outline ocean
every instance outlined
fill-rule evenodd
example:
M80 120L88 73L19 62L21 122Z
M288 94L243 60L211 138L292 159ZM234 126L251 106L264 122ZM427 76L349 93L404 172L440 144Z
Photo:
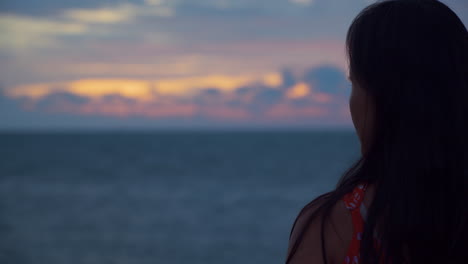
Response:
M0 133L0 263L77 264L133 263L192 264L284 263L290 230L295 218L302 207L321 193L331 190L346 169L359 158L359 143L354 131L208 131L102 132L48 132Z

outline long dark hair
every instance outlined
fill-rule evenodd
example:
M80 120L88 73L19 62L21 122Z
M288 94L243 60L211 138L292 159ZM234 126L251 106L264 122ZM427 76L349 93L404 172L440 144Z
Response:
M330 216L331 208L359 183L364 181L375 184L375 194L368 212L361 243L360 254L362 264L377 263L379 259L387 263L465 263L468 259L468 36L466 28L454 12L444 4L434 0L389 0L375 3L367 7L354 19L348 31L346 42L351 77L372 97L375 107L375 119L372 131L372 140L366 153L345 172L336 189L319 197L304 207L303 212L321 200L320 205L308 219L309 225L315 217L322 217L322 229L321 233L323 260L326 264L324 224ZM291 248L287 263L292 258L302 240L308 225L306 225ZM374 237L377 233L381 244L379 248L374 247Z

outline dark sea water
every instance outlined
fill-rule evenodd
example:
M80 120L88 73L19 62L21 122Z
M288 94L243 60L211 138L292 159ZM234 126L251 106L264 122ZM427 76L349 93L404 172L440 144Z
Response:
M89 264L122 263L206 264L217 263L284 263L290 229L301 207L320 194L331 189L345 170L359 157L359 144L356 135L351 131L281 132L213 132L148 132L44 133L0 134L0 263Z

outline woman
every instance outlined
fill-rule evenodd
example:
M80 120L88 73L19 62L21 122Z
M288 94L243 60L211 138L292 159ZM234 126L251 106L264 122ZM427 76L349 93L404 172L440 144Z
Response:
M364 9L355 19L349 29L346 41L352 87L352 92L349 103L353 122L360 140L362 157L344 174L336 189L319 197L304 207L296 220L291 233L287 262L291 264L313 263L468 263L468 33L460 19L445 5L435 0L389 0L373 4Z

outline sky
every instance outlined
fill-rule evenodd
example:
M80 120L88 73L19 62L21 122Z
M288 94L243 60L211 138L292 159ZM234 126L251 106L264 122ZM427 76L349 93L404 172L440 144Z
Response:
M71 129L210 128L303 128L352 127L348 104L351 86L347 79L347 67L344 42L346 32L352 20L371 0L108 0L1 0L0 6L0 129ZM468 2L463 0L442 1L454 10L466 25L468 20Z

